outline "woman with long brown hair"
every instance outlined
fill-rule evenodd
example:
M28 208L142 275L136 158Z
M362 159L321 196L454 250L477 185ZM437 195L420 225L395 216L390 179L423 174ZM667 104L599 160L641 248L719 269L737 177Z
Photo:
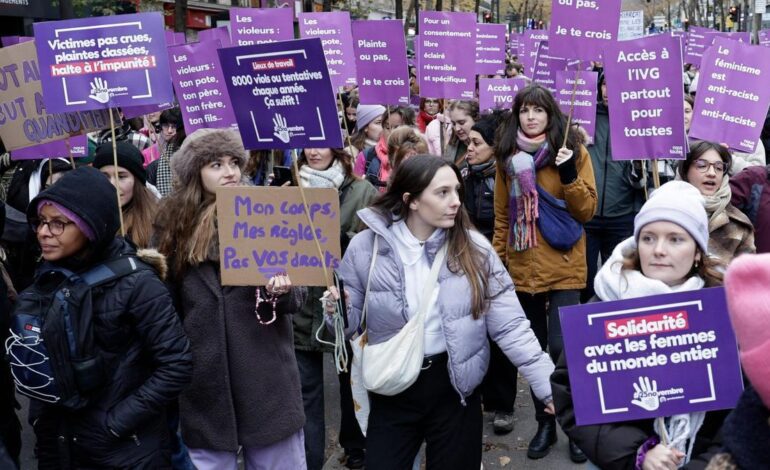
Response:
M488 333L529 381L538 397L546 403L551 401L549 377L554 365L539 346L516 297L510 277L488 241L473 228L463 206L462 181L459 170L439 157L419 155L404 161L396 171L387 190L370 208L359 211L359 218L370 228L353 237L338 271L346 286L350 336L358 329L365 303L368 346L388 341L406 326L410 318L424 319L424 334L417 338L424 351L422 367L408 388L392 396L369 392L371 410L368 421L366 468L370 470L410 468L422 442L427 441L427 469L473 469L481 466L482 414L478 387L488 366L489 356ZM334 303L327 303L327 312L333 311ZM336 289L330 288L332 298L337 296Z

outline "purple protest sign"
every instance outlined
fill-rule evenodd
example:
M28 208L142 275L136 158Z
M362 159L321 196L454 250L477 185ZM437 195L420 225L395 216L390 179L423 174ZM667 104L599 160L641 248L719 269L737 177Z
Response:
M419 17L420 31L420 57L418 63L418 74L421 96L450 99L473 99L475 90L475 56L469 52L476 49L476 23L474 13L420 11ZM457 53L460 51L467 51L467 53Z
M218 51L231 101L239 104L234 109L240 132L245 146L250 149L287 149L328 147L342 148L342 138L335 98L320 38L307 39L221 49Z
M757 144L770 102L770 90L767 86L767 78L770 74L770 50L763 47L753 46L719 36L703 57L698 89L690 131L690 137L723 143L740 152L753 153Z
M759 44L760 45L770 47L770 30L761 30L758 32Z
M23 160L47 158L58 157L66 157L81 158L88 155L88 139L86 135L80 135L61 140L11 151L11 160Z
M398 20L379 20L375 21L353 21L351 25L359 91L360 104L409 105L409 78L406 57L406 47L402 22Z
M167 46L185 44L186 40L185 33L181 32L176 32L169 30L165 30L165 34L166 42Z
M273 8L282 8L289 9L292 13L292 17L296 19L296 14L294 1L290 0L260 0L260 7L264 9Z
M516 33L511 32L508 45L508 51L511 56L515 56L519 54L519 43L521 35Z
M172 108L176 105L173 101L159 104L139 106L126 107L122 107L121 110L123 113L123 119L130 119L162 111L168 109Z
M246 8L231 8L230 12L231 24L230 23L232 45L237 46L292 40L294 39L293 11L288 8L270 8L266 9Z
M205 29L198 32L198 41L201 42L220 41L221 47L230 47L232 44L228 27L226 26L220 26L220 27Z
M505 67L505 36L507 27L503 24L479 23L476 27L476 74L483 75L488 75L503 74Z
M567 69L567 59L553 57L549 56L549 41L541 41L538 46L534 70L532 78L534 82L538 83L548 89L551 93L555 93L556 89L555 84L555 73Z
M585 425L653 418L693 412L734 408L742 391L742 380L736 341L730 322L723 288L711 288L686 292L560 308L560 316L577 425Z
M712 40L711 35L717 32L707 27L690 26L687 32L685 52L685 62L699 67L703 55L705 51L710 45Z
M603 49L617 42L621 7L621 0L558 0L553 2L549 35L551 55L558 57L573 58L587 60L596 60L601 59Z
M237 130L237 125L232 105L228 97L225 80L216 52L220 45L218 42L202 42L186 45L174 46L169 48L169 55L172 61L171 76L184 121L185 131L189 134L200 128L222 128L231 127Z
M356 73L350 17L348 12L324 12L322 13L298 13L300 38L307 38L317 37L321 39L328 69L335 91L346 85L356 85Z
M656 35L641 39L619 42L605 49L605 70L607 82L612 155L614 160L663 158L670 159L683 159L687 148L683 106L684 98L680 39L667 35Z
M751 32L738 32L720 31L716 31L712 34L711 41L712 46L713 44L713 40L717 37L722 37L739 41L747 44L751 43Z
M524 73L527 77L531 77L534 70L535 60L536 59L538 43L549 39L547 30L528 30L523 33L519 40L519 61L524 68Z
M513 78L479 78L479 107L481 111L505 109L511 109L516 93L527 85L527 79L523 77L517 77Z
M595 135L598 72L582 71L578 73L574 71L557 71L555 75L555 91L554 96L562 112L567 116L572 108L572 117L571 122L579 125L586 131L592 143Z
M99 17L39 23L34 24L35 36L44 100L50 112L66 112L124 106L134 106L173 101L173 93L168 78L169 71L162 17L159 13L141 13L137 14Z
M2 36L0 39L0 43L3 47L7 47L18 44L24 42L33 41L35 37L17 36Z

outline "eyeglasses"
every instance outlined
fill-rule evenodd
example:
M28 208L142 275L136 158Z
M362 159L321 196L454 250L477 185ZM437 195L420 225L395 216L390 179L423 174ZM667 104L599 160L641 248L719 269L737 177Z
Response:
M66 221L66 222L59 220L55 219L48 221L43 221L39 219L30 219L29 222L32 229L37 234L43 226L47 226L50 233L55 236L58 236L62 234L67 226L75 223L71 221Z
M723 173L727 170L727 166L723 161L712 162L702 159L698 159L693 163L700 173L708 173L709 168L713 166L716 173Z

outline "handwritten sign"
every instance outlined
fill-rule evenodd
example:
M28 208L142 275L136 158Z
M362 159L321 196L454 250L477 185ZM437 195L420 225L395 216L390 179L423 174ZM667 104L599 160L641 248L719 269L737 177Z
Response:
M220 269L222 276L222 285L265 285L270 278L280 272L288 272L294 285L326 286L323 265L330 271L337 268L341 259L340 234L339 195L335 189L304 189L309 205L309 214L315 227L315 233L311 227L299 187L276 188L256 187L219 187L217 191L217 214L220 245ZM318 250L314 235L321 245L322 255Z
M125 15L95 17L33 24L45 102L48 109L53 112L65 112L89 110L113 107L146 105L173 101L173 92L169 78L169 69L162 15L156 12Z
M740 152L752 153L757 144L770 102L770 90L767 86L767 78L770 74L770 50L764 47L748 45L734 40L718 37L703 57L697 96L690 131L690 137L723 143Z
M642 38L644 35L644 10L635 10L633 11L621 11L618 34L618 40L622 41Z
M742 392L742 381L736 341L730 322L723 288L712 288L687 292L559 308L577 425L583 425L652 418L676 414L733 408Z
M231 102L236 104L234 110L239 129L245 146L250 149L342 148L341 131L337 115L337 107L320 39L314 38L298 40L227 48L218 50Z
M49 113L44 103L36 52L35 43L31 41L0 49L0 67L3 77L0 81L0 137L7 150L14 150L64 139L68 137L108 127L110 122L107 110L99 110L70 113Z

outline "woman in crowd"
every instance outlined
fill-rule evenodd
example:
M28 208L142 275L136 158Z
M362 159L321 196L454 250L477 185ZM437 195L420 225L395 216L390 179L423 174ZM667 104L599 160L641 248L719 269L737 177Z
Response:
M428 151L431 155L435 155L439 156L443 155L445 149L452 136L452 124L447 113L442 112L435 115L434 119L426 126L425 134L425 138L428 144Z
M128 256L138 257L153 268L139 269L93 291L94 339L103 362L105 374L85 408L70 412L56 405L40 404L32 418L37 439L38 466L42 469L77 468L166 468L170 465L169 438L164 412L165 408L189 382L192 371L192 355L169 293L159 277L166 272L165 260L155 252L136 252L133 246L115 235L119 228L119 211L114 188L100 172L92 168L84 167L68 173L58 182L31 201L27 213L40 245L45 263L77 272L84 272L105 262Z
M742 254L755 252L753 227L748 217L730 203L732 193L729 181L729 173L733 160L728 150L719 144L706 141L697 141L691 144L689 153L679 168L679 176L699 190L706 202L705 206L709 217L709 238L708 255L718 257L725 266L735 257Z
M770 166L761 167L753 166L731 177L729 182L732 194L731 204L740 210L748 217L754 228L755 242L757 253L770 253Z
M151 163L159 158L169 144L175 142L175 137L178 129L183 127L183 123L181 113L178 108L171 108L160 113L159 122L159 126L160 131L157 135L155 143L141 152L144 159L143 167L147 167Z
M97 148L93 166L101 171L119 191L126 237L132 241L137 247L145 248L151 246L154 219L157 211L158 199L147 186L146 172L142 165L142 155L136 147L125 142L117 142L117 182L115 178L115 170L112 144L104 144Z
M468 147L465 157L468 165L463 171L464 186L464 205L471 221L479 232L491 242L494 230L494 192L496 168L496 160L494 156L494 138L501 116L493 115L481 119L471 128ZM482 385L482 400L485 411L494 413L493 430L499 434L505 434L513 430L513 414L516 395L517 371L496 343L492 342L490 346L490 365Z
M323 310L318 300L323 294L324 288L310 288L301 311L293 316L294 332L294 345L299 367L306 420L304 430L309 470L320 469L324 463L324 452L326 447L324 409L323 353L327 348L316 340L316 333L323 323ZM338 191L340 199L340 229L342 251L344 255L351 238L363 227L356 213L370 204L378 194L375 188L367 181L353 174L350 156L341 149L309 148L303 151L298 162L300 183L306 188L332 188ZM356 462L363 464L365 441L355 417L350 385L350 373L339 373L341 400L341 423L339 435L340 443L344 450L349 468L354 468ZM331 339L322 337L326 342Z
M382 117L383 129L377 144L363 152L359 153L355 161L354 170L355 174L364 177L383 193L393 171L389 158L388 147L388 140L391 132L403 126L414 127L414 112L410 107L400 106L388 108Z
M305 289L293 287L287 275L274 275L264 287L223 287L220 282L219 243L216 226L215 191L219 186L239 186L247 154L237 132L221 129L200 129L189 135L171 162L179 185L161 206L156 222L165 225L157 228L160 251L169 257L172 283L195 361L191 386L179 397L182 435L194 465L200 470L237 467L238 450L242 446L246 469L283 468L302 469L306 468L302 428L304 421L299 376L292 344L292 321L289 315L298 311L305 297Z
M495 222L493 244L499 256L506 264L513 279L520 302L543 349L547 349L554 360L558 358L563 346L558 308L579 303L581 290L586 284L585 236L579 226L579 233L559 233L559 237L570 236L569 243L559 244L560 249L552 247L543 235L540 225L534 221L543 213L537 209L548 196L564 201L569 217L581 225L593 217L597 202L591 159L574 131L568 134L567 145L563 148L566 120L549 91L538 85L530 85L517 93L511 113L498 129L495 151L497 162L495 194ZM537 433L530 442L527 455L533 459L545 457L556 440L555 419L544 411L544 404L533 395L538 426ZM570 456L575 461L586 460L578 448L570 442ZM548 194L538 195L538 186Z
M618 245L595 279L596 301L610 301L662 294L695 290L721 284L722 276L718 261L708 256L709 244L708 219L699 193L686 183L674 181L660 187L645 204L635 218L634 236ZM567 435L577 443L592 463L602 469L675 469L686 464L686 468L703 468L715 449L713 441L727 412L691 413L667 417L665 421L669 445L663 445L659 436L663 432L652 419L585 426L576 426L569 379L564 355L562 355L552 379L559 422ZM672 429L690 429L689 434L672 433Z
M488 363L488 334L499 344L509 359L518 366L541 400L550 404L549 375L552 369L552 362L541 350L517 301L510 278L487 240L472 228L466 212L462 207L462 186L459 171L442 159L434 156L415 156L402 163L386 193L369 208L359 212L360 219L370 228L353 238L337 273L346 281L350 335L358 328L364 303L367 309L366 326L369 346L387 341L401 330L420 307L424 314L425 329L422 339L425 358L415 382L404 391L392 396L370 393L371 412L368 419L366 468L370 470L410 468L423 440L427 442L427 469L476 469L481 463L482 415L478 388ZM437 283L426 287L432 266L439 259ZM335 302L326 302L327 313L333 311ZM338 298L336 290L331 288L331 298Z
M359 99L357 93L355 94L342 94L343 112L343 117L341 124L342 129L345 136L352 134L356 129L357 113L357 109L359 105Z
M386 111L386 107L379 105L362 105L360 103L356 109L356 128L350 140L350 146L346 148L349 154L354 158L358 157L360 153L371 147L376 146L381 136L383 129L383 116Z
M443 105L442 100L435 98L421 98L417 118L417 125L421 133L425 133L428 125L435 119L438 114L443 112Z
M468 143L470 130L476 121L480 119L478 101L458 100L451 103L449 107L449 118L452 124L452 135L447 144L442 155L448 161L460 166L465 165L464 158Z
M158 156L153 156L154 159L148 165L145 157L145 162L147 173L147 181L156 188L162 197L169 195L173 189L173 177L171 167L171 159L175 152L179 149L185 138L186 134L180 112L178 108L163 111L161 115L161 126L162 130L157 146L158 152Z
M391 168L395 171L402 162L407 159L418 154L424 154L428 153L428 147L424 140L413 127L401 127L391 132L388 138L388 159Z

